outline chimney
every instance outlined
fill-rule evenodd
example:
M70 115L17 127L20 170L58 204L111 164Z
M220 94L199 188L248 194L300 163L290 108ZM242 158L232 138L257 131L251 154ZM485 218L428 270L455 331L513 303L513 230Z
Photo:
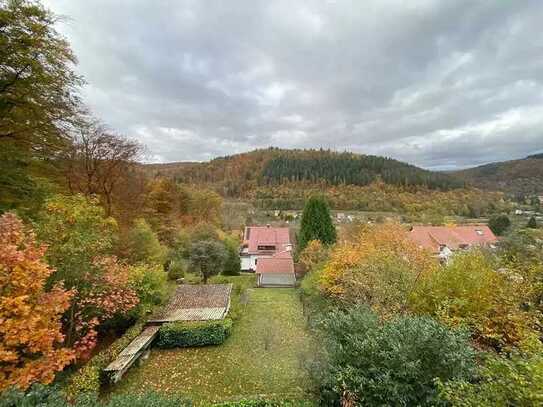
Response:
M267 228L271 228L269 227L272 225L268 224L266 226Z

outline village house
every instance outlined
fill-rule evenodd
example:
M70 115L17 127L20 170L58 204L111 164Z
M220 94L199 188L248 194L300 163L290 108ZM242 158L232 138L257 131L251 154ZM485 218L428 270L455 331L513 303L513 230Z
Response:
M271 258L275 253L293 250L290 235L289 227L274 227L267 225L265 226L250 226L245 228L242 246L240 251L241 263L241 270L246 271L255 272L258 259L263 258Z
M446 262L455 251L464 250L474 247L493 247L498 240L494 234L487 225L463 225L459 226L413 226L408 236L420 247L430 250L441 261Z
M243 242L240 253L242 271L257 273L257 280L258 286L293 286L296 282L292 254L292 250L293 246L290 237L290 231L288 227L274 227L268 225L264 226L251 226L245 228Z
M295 285L296 279L293 259L290 250L279 252L270 257L265 257L258 259L256 267L257 283L257 287L291 287Z

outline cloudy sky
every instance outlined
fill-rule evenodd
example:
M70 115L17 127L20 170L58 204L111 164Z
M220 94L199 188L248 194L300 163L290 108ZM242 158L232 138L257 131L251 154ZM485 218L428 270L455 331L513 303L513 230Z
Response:
M82 93L94 113L112 128L146 144L151 162L202 160L261 147L319 147L389 156L433 169L457 168L519 157L543 150L543 3L539 0L375 0L285 1L155 0L46 0L47 7L68 18L58 28L69 40L79 60L78 70L89 82Z

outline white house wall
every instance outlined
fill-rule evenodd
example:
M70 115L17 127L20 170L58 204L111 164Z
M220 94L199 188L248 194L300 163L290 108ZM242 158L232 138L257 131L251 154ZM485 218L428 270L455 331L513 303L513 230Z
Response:
M260 257L270 257L268 256L264 256L250 255L248 256L241 256L241 267L242 271L256 271L256 267L257 259Z

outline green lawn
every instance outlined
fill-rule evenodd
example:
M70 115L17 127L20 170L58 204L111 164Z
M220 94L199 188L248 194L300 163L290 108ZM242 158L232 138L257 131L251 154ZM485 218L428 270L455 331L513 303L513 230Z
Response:
M210 402L262 395L286 395L292 397L303 397L309 392L311 384L308 376L302 367L304 357L310 354L311 339L305 329L305 323L296 289L252 289L247 290L248 295L239 305L240 315L234 326L231 336L222 346L165 350L153 349L150 357L142 366L132 368L114 390L114 392L136 392L153 390L178 393L188 396L198 405L205 405Z

